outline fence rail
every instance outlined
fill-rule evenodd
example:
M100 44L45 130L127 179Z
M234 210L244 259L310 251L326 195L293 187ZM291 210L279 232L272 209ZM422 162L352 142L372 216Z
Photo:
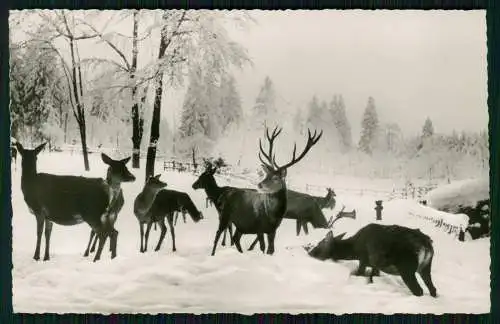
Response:
M426 215L417 214L417 213L410 212L410 215L423 219L430 222L433 222L435 226L440 228L444 230L447 234L454 236L458 239L459 234L461 229L461 226L453 224L447 222L442 218L434 217Z
M391 200L399 198L404 199L419 199L423 197L431 190L437 187L437 186L433 184L417 187L410 184L404 187L391 190L365 189L345 188L334 187L333 189L337 192L341 192L359 195L359 196L368 195L380 196L386 199ZM173 160L165 160L163 164L164 171L172 171L192 173L196 175L200 173L202 168L200 164L193 164L192 162ZM298 186L291 183L288 187L294 190L300 191L304 190L308 193L320 192L322 191L326 192L327 186L312 184L306 184L303 186ZM226 167L219 170L218 174L222 175L252 182L252 179L243 175L232 172L231 168Z

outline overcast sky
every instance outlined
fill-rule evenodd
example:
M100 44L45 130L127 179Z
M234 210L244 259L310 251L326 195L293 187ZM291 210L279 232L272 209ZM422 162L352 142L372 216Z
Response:
M244 30L231 30L234 39L246 47L255 65L236 74L237 80L245 109L249 109L253 104L265 76L269 75L274 82L278 95L278 106L294 114L297 109L304 109L314 94L320 99L330 101L334 94L342 94L346 103L347 113L352 126L354 139L358 137L362 115L369 96L374 96L380 122L397 122L406 134L419 133L427 115L432 118L436 132L450 132L454 129L479 130L488 128L487 97L486 32L485 11L425 11L379 10L265 11L255 10L250 12L257 23ZM165 106L178 112L182 103L182 96L167 92ZM92 56L102 50L92 46L81 46L81 57ZM131 32L131 22L124 22L123 34ZM157 51L157 42L153 40L151 54ZM164 116L171 117L173 113L165 111Z
M325 10L321 11L256 11L251 14L260 22L239 38L248 49L255 63L254 72L248 71L237 78L247 106L251 104L257 94L259 85L266 74L272 78L279 93L295 107L304 107L315 93L321 99L330 100L334 93L343 94L354 132L358 132L361 118L369 95L374 97L380 120L395 122L409 132L419 132L427 115L433 120L436 131L469 130L486 129L488 120L487 105L486 24L484 11L400 11Z

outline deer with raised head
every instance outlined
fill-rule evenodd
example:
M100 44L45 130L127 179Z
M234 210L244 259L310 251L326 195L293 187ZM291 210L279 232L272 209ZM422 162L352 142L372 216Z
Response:
M50 240L53 223L61 225L70 226L86 222L96 234L99 239L99 246L93 261L99 260L107 237L110 237L111 258L116 257L116 251L118 232L114 227L115 220L123 205L123 195L120 185L124 182L130 182L135 181L135 176L127 169L126 164L130 159L114 160L103 153L101 157L104 163L108 165L107 179L65 175L56 175L37 172L37 156L47 143L44 143L32 150L24 148L18 141L16 146L22 158L21 188L27 205L36 218L37 224L37 238L34 259L40 260L40 249L42 232L45 225L45 254L43 260L49 260Z
M139 223L140 235L140 252L144 252L146 251L144 239L144 225L151 223L151 215L149 212L158 192L167 186L167 184L159 179L161 175L159 174L154 176L150 176L147 180L141 192L137 196L134 201L134 213Z
M267 153L263 149L261 141L259 139L259 157L266 175L264 179L258 184L258 191L244 188L235 188L224 191L215 202L220 213L219 226L213 244L212 255L214 255L219 238L223 231L232 223L236 229L233 237L234 243L239 252L242 253L240 239L243 234L257 234L261 249L264 252L264 234L266 234L268 241L267 254L273 255L275 249L274 244L276 232L281 223L287 208L287 190L285 181L288 168L299 162L318 141L322 137L322 132L312 134L308 129L308 140L302 153L296 158L296 145L295 143L291 162L281 166L277 165L273 148L274 140L282 131L276 127L271 136L266 128L266 133L269 144L269 149Z
M342 260L359 260L359 266L353 275L366 276L366 267L371 267L371 271L368 277L369 283L373 283L373 276L378 276L381 271L394 275L400 275L407 286L414 295L423 296L423 291L416 278L415 273L419 273L431 295L436 298L437 294L431 278L431 268L434 252L431 238L423 233L418 229L412 229L396 225L384 225L373 223L362 228L351 237L344 239L345 233L335 236L331 230L322 241L317 244L314 248L306 247L306 250L310 256L321 260L331 259L335 261Z
M224 192L231 189L235 189L235 187L227 186L220 187L217 183L214 176L217 172L219 170L219 166L215 165L210 161L206 160L205 163L205 169L204 171L193 184L192 187L195 190L200 189L204 189L207 196L206 199L206 203L210 202L211 205L215 205L217 211L220 219L220 210L217 204L214 204ZM221 244L225 247L226 241L226 233L229 231L230 242L233 246L232 229L230 223L225 230Z
M159 250L166 235L167 228L165 222L166 217L172 238L172 252L176 251L174 219L174 213L184 210L191 216L192 220L196 223L203 219L203 215L197 208L187 193L179 191L166 189L161 189L156 195L148 212L141 218L147 222L147 227L144 239L144 248L142 252L147 251L147 248L151 227L153 223L159 223L161 231L159 240L155 249L155 252Z

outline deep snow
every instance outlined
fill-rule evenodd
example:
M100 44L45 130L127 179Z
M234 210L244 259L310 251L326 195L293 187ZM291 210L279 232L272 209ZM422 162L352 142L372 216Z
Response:
M133 200L141 189L145 171L130 169L139 178L135 183L123 185L125 205L117 221L118 239L118 258L110 260L107 244L99 263L82 256L89 237L89 227L85 224L69 227L54 225L51 242L51 260L47 262L35 262L32 258L34 252L36 227L34 216L30 214L20 191L20 161L13 173L13 306L15 312L41 313L45 312L147 313L166 313L177 312L200 313L231 312L250 314L257 312L275 312L298 313L322 312L339 314L356 312L367 313L484 313L490 310L490 273L489 238L462 243L429 222L411 215L410 210L422 214L436 212L409 200L395 200L384 203L383 223L394 223L420 229L434 240L435 255L432 274L439 296L436 300L431 297L420 279L425 295L419 298L412 296L399 277L384 274L369 285L365 279L349 275L358 262L323 262L310 258L302 248L303 244L319 240L326 234L326 230L313 230L309 236L295 237L295 222L286 219L278 230L276 241L276 253L272 256L262 255L258 249L240 255L234 247L218 247L216 256L209 256L217 224L217 216L213 207L205 208L205 195L203 191L193 191L190 186L195 179L192 175L163 171L161 161L155 167L169 187L187 191L206 218L195 225L189 217L186 225L180 220L176 228L177 253L171 252L171 238L168 232L160 252L152 252L160 231L152 231L148 253L139 254L139 229L132 210ZM337 210L344 204L347 210L357 209L357 220L343 219L334 224L335 235L346 231L350 235L375 218L374 197L337 193ZM84 175L81 156L61 153L40 153L37 171ZM97 154L92 154L90 176L105 176L105 167ZM245 236L242 241L243 249L247 248L255 236ZM234 185L253 186L239 179Z
M486 177L482 178L470 179L453 182L447 185L441 186L427 193L426 197L428 205L440 210L450 210L451 212L455 212L459 206L466 207L464 206L475 207L478 201L484 200L489 198L489 179Z

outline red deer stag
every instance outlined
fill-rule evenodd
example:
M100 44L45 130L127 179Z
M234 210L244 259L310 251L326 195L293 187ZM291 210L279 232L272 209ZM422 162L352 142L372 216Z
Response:
M234 243L239 252L242 253L240 239L243 234L257 234L261 249L264 250L264 234L267 234L268 243L267 254L273 255L275 249L274 244L276 232L282 220L287 208L287 192L285 180L288 168L299 162L318 141L322 137L322 132L312 134L308 129L308 140L302 153L296 158L296 144L295 144L291 161L285 165L279 166L276 162L273 146L274 141L281 132L276 126L271 136L266 128L266 133L269 144L269 150L266 154L259 139L259 157L266 176L258 185L258 191L244 188L236 188L223 191L215 202L220 213L219 226L213 243L212 255L214 255L217 244L221 234L231 223L235 226L235 232L233 237Z

